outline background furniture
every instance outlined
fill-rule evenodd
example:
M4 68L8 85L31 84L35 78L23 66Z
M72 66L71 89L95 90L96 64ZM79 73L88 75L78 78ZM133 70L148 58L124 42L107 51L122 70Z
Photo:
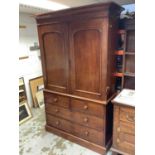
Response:
M114 61L115 57L114 52L117 46L117 35L119 15L122 9L120 6L114 3L97 4L49 13L37 16L36 20L37 20L43 70L45 88L44 92L46 115L46 130L56 134L93 150L102 154L106 152L111 145L112 127L112 105L109 101L115 92L115 76L113 76L115 69Z
M123 96L121 91L120 95L119 93L121 100L117 100L117 97L112 101L114 105L114 112L113 129L113 143L112 148L111 150L120 154L127 155L135 155L135 114L134 99L133 101L134 91L132 90L124 90L130 95Z
M43 84L43 77L41 76L39 77L37 77L30 80L29 81L31 92L32 97L33 101L33 107L38 107L39 106L36 98L36 94L38 91L39 86L42 86Z
M25 86L24 79L22 76L20 79L19 77L19 124L20 124L26 121L32 117L32 115L31 111L27 102L27 98Z
M118 68L121 68L118 72L115 73L116 78L117 76L116 83L116 88L117 90L121 90L124 88L135 89L135 19L121 19L120 22L118 34L120 39L119 40L118 45L118 49L115 54L116 54L116 57L121 59L122 63L120 64L119 62L118 66L119 64ZM121 66L122 64L122 67Z
M22 77L20 78L19 79L19 102L20 104L27 101L27 97L25 87L24 78Z

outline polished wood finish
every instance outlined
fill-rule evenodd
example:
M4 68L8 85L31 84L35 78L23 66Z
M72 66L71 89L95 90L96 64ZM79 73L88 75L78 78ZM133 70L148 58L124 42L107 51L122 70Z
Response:
M107 60L105 56L101 58L101 54L104 53L104 55L106 55L106 51L104 48L105 43L104 42L104 38L106 27L106 21L102 19L90 19L92 20L88 20L81 22L82 21L77 21L70 24L70 37L71 41L70 48L71 49L70 56L71 54L70 59L75 61L71 64L71 92L76 95L82 96L90 98L100 99L101 97L105 99L106 75L106 64L105 66L106 60ZM90 52L85 52L88 51Z
M113 107L110 101L115 93L115 78L112 74L115 70L114 63L117 35L119 15L122 9L120 6L114 3L100 3L102 4L97 4L81 7L49 13L37 16L36 18L38 26L38 30L41 53L43 71L45 87L44 93L47 124L45 128L49 131L87 147L95 151L103 154L108 150L111 145L112 131L112 123L113 115L112 113Z
M135 108L130 106L126 106L121 104L115 104L114 107L114 115L113 132L113 142L112 151L114 148L114 151L119 153L121 152L125 152L122 154L134 155L135 153Z
M66 108L69 108L70 104L69 106L69 98L67 97L58 95L45 92L44 93L44 97L45 103L52 104L50 105L55 105Z
M85 113L91 115L103 118L106 116L104 116L105 114L105 110L103 106L101 105L90 102L82 101L84 100L71 99L71 108L73 111L77 111Z
M104 142L104 133L102 132L97 131L93 129L82 126L81 126L76 123L71 122L64 119L47 114L46 121L47 119L47 125L49 125L57 128L72 134L78 137L82 138L91 142L95 142L93 143L103 146Z
M55 90L53 91L67 92L68 90L68 65L68 48L67 44L68 40L68 33L66 33L68 28L66 23L60 23L60 24L46 25L42 27L39 28L40 39L41 49L44 51L43 56L45 61L44 62L44 73L45 87L48 89Z
M82 113L77 112L73 112L68 109L63 108L46 103L46 113L59 117L64 119L69 120L72 122L75 122L81 125L83 125L99 131L103 131L104 130L103 119L93 116Z

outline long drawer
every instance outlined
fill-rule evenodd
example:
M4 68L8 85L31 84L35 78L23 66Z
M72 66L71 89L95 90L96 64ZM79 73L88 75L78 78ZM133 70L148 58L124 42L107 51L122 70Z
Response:
M84 126L85 126L102 131L104 130L104 120L100 118L93 116L88 115L83 113L75 112L73 112L68 109L67 109L57 106L46 103L45 104L46 112L49 114L51 114L68 120L73 122L78 123Z
M71 102L71 108L73 111L77 111L85 113L91 115L99 117L103 119L105 116L105 107L103 105L95 103L82 100L77 99L73 99L72 97Z
M78 137L82 138L86 140L97 144L103 146L104 144L104 138L105 140L104 132L99 132L93 129L91 129L87 127L81 126L77 124L60 118L47 114L46 116L47 124L48 125L52 126L61 130L65 131Z

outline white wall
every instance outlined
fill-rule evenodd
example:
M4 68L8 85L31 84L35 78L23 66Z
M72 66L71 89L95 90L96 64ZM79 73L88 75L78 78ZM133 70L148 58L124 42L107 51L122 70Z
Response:
M30 52L29 47L34 45L34 42L38 42L38 38L37 27L36 23L35 18L28 14L20 13L19 16L19 23L20 25L24 25L27 27L23 29L19 29L19 57L25 55L30 57L27 59L25 59L19 60L19 77L24 77L26 89L28 101L29 105L32 106L32 100L29 85L29 80L31 79L42 75L42 70L40 57L39 59L38 54L41 51L31 51Z

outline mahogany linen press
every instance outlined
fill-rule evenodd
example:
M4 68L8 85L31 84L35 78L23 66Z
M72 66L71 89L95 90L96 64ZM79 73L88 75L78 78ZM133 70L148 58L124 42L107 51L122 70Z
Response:
M74 142L93 150L99 153L103 154L110 148L112 141L112 127L113 107L110 101L115 93L115 78L113 74L115 71L115 53L117 42L117 34L119 17L122 10L120 6L112 2L108 3L104 3L96 4L74 8L53 12L43 14L36 17L38 28L39 39L40 45L45 89L44 90L45 108L46 114L46 130Z

